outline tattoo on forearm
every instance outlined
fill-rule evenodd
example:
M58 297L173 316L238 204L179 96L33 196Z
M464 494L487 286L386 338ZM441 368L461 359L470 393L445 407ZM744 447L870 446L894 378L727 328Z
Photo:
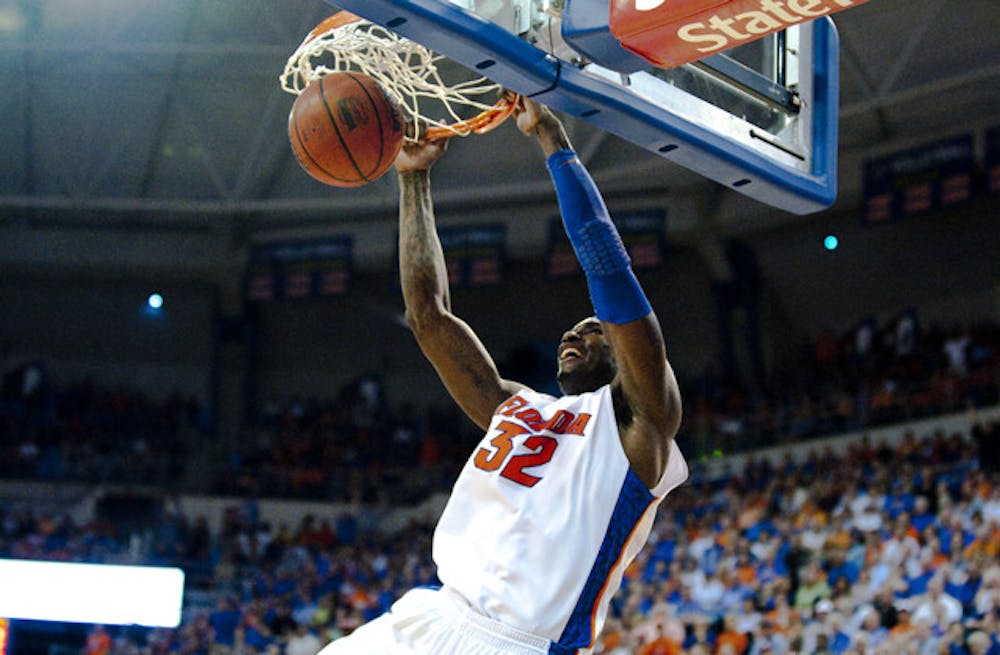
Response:
M425 172L415 172L401 177L399 253L401 280L406 301L415 300L414 294L440 294L448 307L448 291L446 267L442 250L436 231L430 193L429 175Z
M421 349L435 367L449 391L465 412L478 424L485 426L504 393L495 366L479 340L467 325L450 314L450 303L446 264L435 226L429 179L427 172L412 172L400 176L400 217L399 252L401 284L408 315L418 321L410 325L432 328L415 330ZM433 304L440 303L449 316L442 317ZM431 323L424 323L423 317L432 319Z

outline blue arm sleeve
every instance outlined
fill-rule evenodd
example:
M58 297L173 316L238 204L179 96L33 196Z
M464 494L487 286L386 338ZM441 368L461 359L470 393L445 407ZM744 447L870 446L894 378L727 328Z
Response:
M615 324L624 324L646 316L652 309L631 267L629 257L593 180L573 150L559 150L548 157L547 166L554 183L565 229L586 277L593 307L598 319Z

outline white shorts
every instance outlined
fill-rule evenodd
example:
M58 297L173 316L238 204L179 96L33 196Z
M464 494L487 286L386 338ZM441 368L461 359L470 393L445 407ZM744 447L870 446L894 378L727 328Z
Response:
M393 604L389 612L360 627L350 635L332 642L321 651L319 655L545 655L549 653L550 640L509 627L477 613L456 593L446 588L438 590L419 588L410 591Z

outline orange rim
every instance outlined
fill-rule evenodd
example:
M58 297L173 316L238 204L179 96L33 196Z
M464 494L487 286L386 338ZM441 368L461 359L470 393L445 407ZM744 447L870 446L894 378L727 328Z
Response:
M503 95L493 107L484 111L478 115L451 125L447 127L430 127L425 131L424 138L428 140L446 138L457 135L478 134L483 134L494 129L506 120L514 111L521 96L509 93Z
M362 20L361 17L346 11L340 11L325 19L314 27L313 29L306 37L303 44L308 43L323 34L339 27Z

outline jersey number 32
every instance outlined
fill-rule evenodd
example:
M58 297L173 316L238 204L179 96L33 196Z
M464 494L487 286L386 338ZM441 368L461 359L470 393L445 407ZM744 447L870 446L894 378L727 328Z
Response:
M497 427L498 434L488 441L493 450L484 446L475 453L474 462L477 468L489 472L500 470L500 476L527 487L533 487L542 477L526 473L524 469L546 465L551 459L559 443L554 437L532 434L522 444L531 452L515 455L511 455L514 448L514 438L530 433L529 429L521 425L507 421L501 421Z

